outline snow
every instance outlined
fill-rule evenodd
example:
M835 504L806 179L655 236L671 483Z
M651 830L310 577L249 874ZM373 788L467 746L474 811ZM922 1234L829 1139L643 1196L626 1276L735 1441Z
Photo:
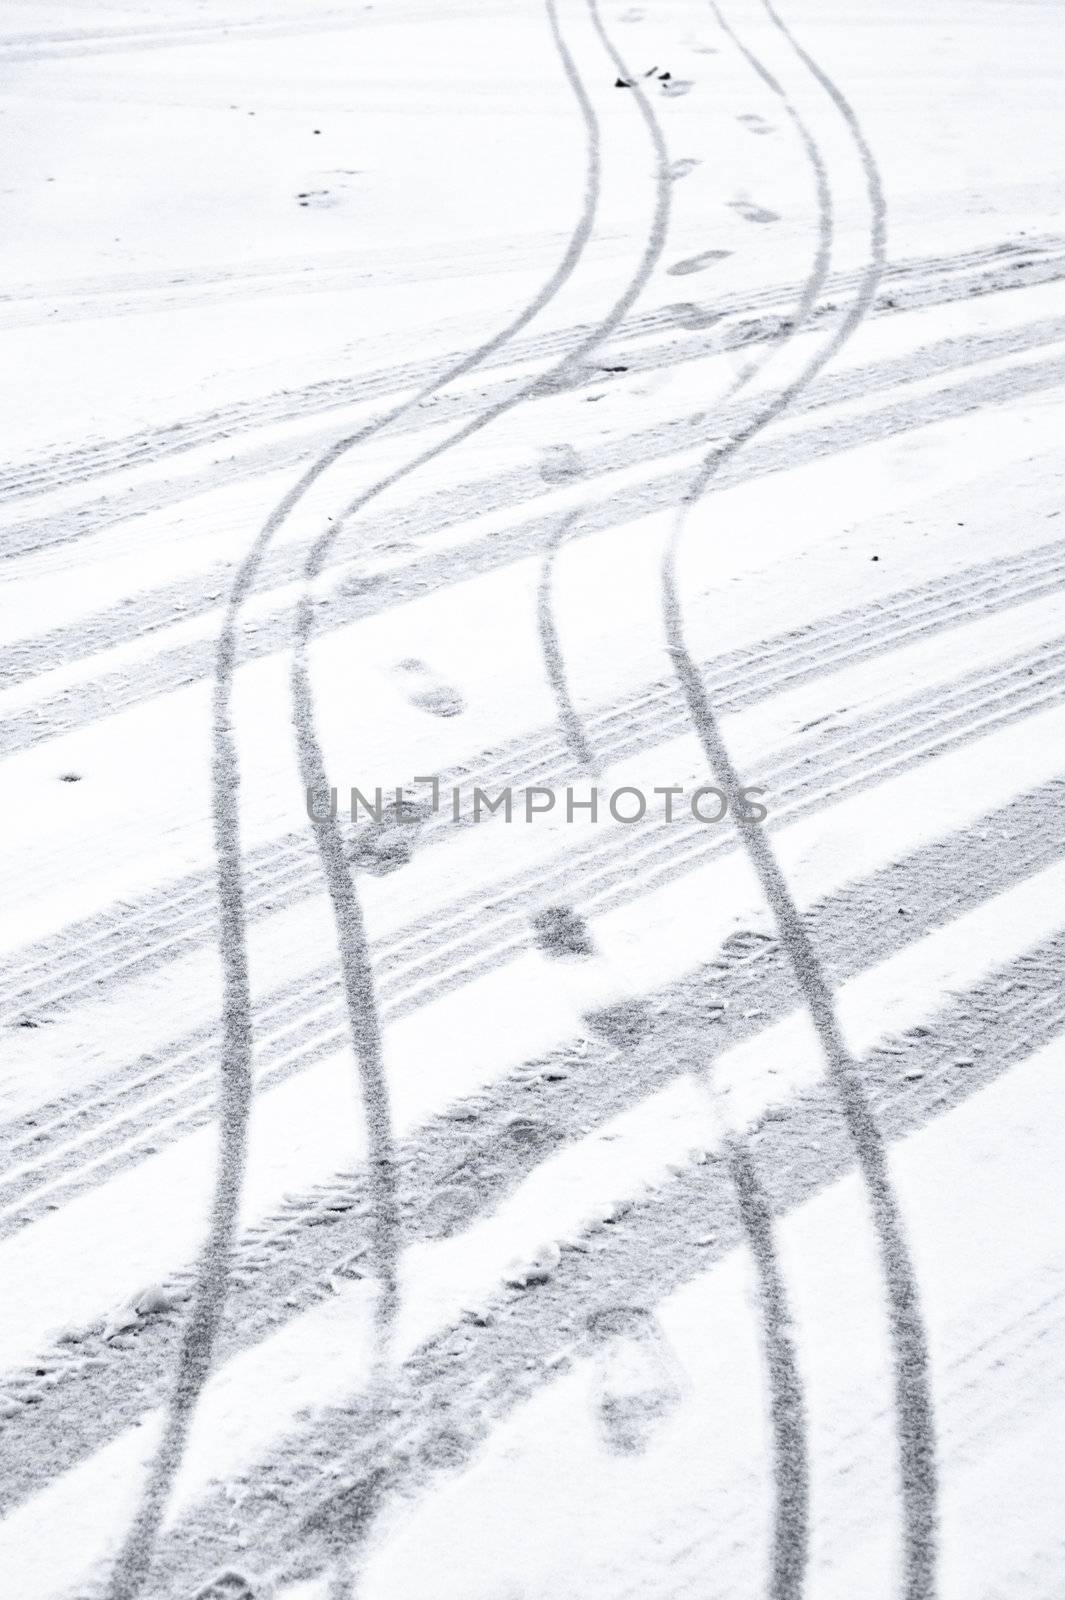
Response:
M4 228L0 318L10 385L0 413L0 802L4 814L0 1098L0 1561L19 1600L99 1600L154 1456L172 1373L141 1336L152 1318L188 1315L171 1294L201 1250L215 1185L222 970L217 945L211 724L215 650L233 578L268 514L321 452L415 395L516 316L558 267L586 200L588 127L539 2L172 0L157 8L20 0L0 29ZM558 0L559 27L597 119L598 190L591 236L573 272L521 333L328 467L279 528L241 613L233 702L255 1079L239 1223L298 1266L304 1221L279 1229L279 1208L365 1161L370 1142L339 984L338 934L307 818L292 724L292 629L312 544L363 493L427 450L439 453L346 520L316 581L310 664L325 770L342 797L435 774L471 788L555 782L560 801L537 821L425 828L405 866L357 878L377 977L393 1138L475 1187L480 1111L548 1052L586 1050L597 1010L695 989L736 936L775 932L753 869L730 826L566 821L565 785L583 795L545 666L540 595L549 540L572 517L551 571L551 608L571 700L601 761L600 790L709 782L705 755L678 705L662 612L661 565L680 498L705 452L803 371L836 329L868 269L875 209L855 132L757 0L730 0L722 12L809 129L832 194L831 270L809 326L786 328L819 248L818 182L789 112L702 5L602 0L602 26L653 106L674 166L663 254L629 316L573 372L452 447L460 427L555 369L630 282L658 202L649 131L583 0ZM983 844L991 815L1026 798L1050 830L1065 741L1060 545L1065 249L1056 8L940 0L883 11L794 0L784 19L855 107L887 200L888 268L855 335L778 420L743 447L687 518L676 564L687 640L724 709L720 728L744 781L767 788L768 839L803 914L876 885L931 845ZM948 1103L927 1080L919 1045L899 1073L916 1109L888 1156L919 1284L938 1430L939 1600L1034 1600L1061 1587L1060 1192L1063 1048L1003 973L1065 932L1065 874L1031 821L1002 837L996 885L929 869L942 914L875 943L899 910L887 894L856 942L835 999L846 1043L863 1060L990 984L1026 1047ZM577 1332L447 1474L416 1468L356 1550L359 1598L765 1594L773 1519L773 1463L754 1261L740 1246L681 1273L608 1348ZM607 1216L629 1219L649 1272L696 1246L639 1230L713 1156L781 1110L798 1140L825 1073L811 1021L791 1000L734 1039L727 1012L702 1073L670 1071L584 1124L558 1082L563 1134L446 1238L407 1228L391 1360L406 1364L461 1325L454 1403L473 1420L497 1359L471 1310L549 1294L573 1272L596 1304L610 1302L612 1259L595 1245ZM334 1488L324 1442L298 1504L269 1504L269 1464L371 1382L376 1280L296 1274L268 1328L245 1334L237 1282L143 1594L195 1594L227 1550L284 1600L334 1595L304 1514ZM881 1269L858 1175L824 1167L820 1183L779 1209L774 1231L805 1397L810 1500L809 1600L900 1594L902 1509ZM671 1395L641 1452L610 1453L601 1395L618 1384L638 1408L645 1379ZM554 958L534 941L533 916L564 903L583 918L593 954ZM126 1332L121 1404L110 1418L91 1360ZM52 1385L59 1336L86 1330L85 1370Z

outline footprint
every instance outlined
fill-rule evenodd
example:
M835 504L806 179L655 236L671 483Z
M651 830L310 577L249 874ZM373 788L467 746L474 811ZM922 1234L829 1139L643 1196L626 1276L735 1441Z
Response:
M515 1150L535 1153L539 1158L565 1141L564 1136L557 1127L543 1120L528 1116L518 1115L511 1118L503 1130L503 1136Z
M623 23L636 23L643 20L645 16L645 12L637 8L633 8L620 16L618 20Z
M729 250L712 249L690 258L677 262L667 269L668 275L687 275L698 272L715 263L729 257L733 252Z
M589 1029L620 1049L630 1048L640 1042L647 1034L650 1028L651 1018L649 1007L642 999L628 998L587 1013L583 1019Z
M414 849L414 837L398 829L372 823L362 827L349 853L350 864L375 876L383 876L398 869L411 859Z
M672 180L677 181L689 175L701 162L694 158L680 158L672 164L669 175Z
M547 483L557 484L582 476L584 470L580 459L572 445L566 443L547 447L543 453L539 470L541 478Z
M437 1190L432 1196L429 1203L430 1220L439 1236L448 1238L467 1229L475 1220L478 1207L478 1197L471 1185L452 1184Z
M665 96L672 98L678 98L687 94L694 86L693 80L673 79L663 82L662 91Z
M609 1450L615 1454L633 1455L645 1450L656 1427L672 1414L681 1402L684 1384L682 1370L655 1315L640 1307L619 1306L591 1314L586 1325L596 1348L595 1375L593 1379L593 1403L600 1431Z
M568 905L550 905L533 915L532 922L537 944L544 954L553 958L572 956L590 956L596 952L587 924L583 918Z
M412 705L431 714L442 717L452 717L460 714L467 708L464 698L458 690L437 677L425 663L415 658L407 658L397 664L395 671L401 680L403 693Z
M720 320L723 313L702 308L693 302L672 304L664 309L678 325L693 331L697 331L710 327Z
M411 859L421 829L432 813L431 801L426 797L411 798L403 795L398 809L393 797L384 796L379 823L372 814L368 817L361 814L355 825L355 838L348 850L348 861L354 868L382 877L397 870ZM374 801L371 793L367 798Z
M744 199L738 199L728 203L730 207L746 220L753 223L772 223L780 220L780 216L774 212Z
M774 127L758 114L749 113L738 115L737 120L746 126L753 133L762 135L774 132Z

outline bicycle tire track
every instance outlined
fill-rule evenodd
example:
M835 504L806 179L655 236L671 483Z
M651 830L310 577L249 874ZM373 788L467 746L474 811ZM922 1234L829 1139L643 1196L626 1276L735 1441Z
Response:
M105 1087L112 1092L84 1103L40 1108L15 1127L11 1154L22 1155L22 1165L4 1175L0 1234L19 1229L33 1218L26 1205L71 1196L210 1120L214 1101L203 1093L216 1043L216 1030L209 1024L173 1044L143 1075ZM801 740L781 750L779 763L765 774L774 796L774 827L789 823L1059 703L1065 678L1065 647L1059 645L1046 654L1052 672L1038 677L1023 657L1005 683L998 667L952 686L930 704L921 696L882 709L882 714L837 735L832 765L823 758L811 777L812 758ZM468 897L437 930L430 949L419 923L404 930L376 956L377 981L390 1020L407 1015L523 954L529 946L528 913L531 893L564 896L572 892L574 860L568 853ZM585 905L601 916L664 886L737 846L727 832L711 838L694 822L682 829L659 825L641 842L614 837L581 859ZM336 1049L343 1035L335 988L327 966L277 990L263 1004L258 1026L270 1029L257 1071L260 1089L279 1082ZM54 1132L74 1134L71 1146L50 1155L39 1147ZM80 1164L67 1174L72 1150Z
M377 1176L371 1199L371 1228L375 1243L375 1270L382 1286L375 1316L374 1370L384 1371L388 1358L387 1342L396 1304L395 1278L399 1249L391 1123L381 1049L380 1023L362 909L354 872L350 870L331 806L322 817L313 813L314 835L333 910L345 986L348 1029L358 1062L370 1130L372 1168ZM642 91L637 88L634 97L650 137L657 165L655 210L642 257L630 282L583 347L533 383L478 416L458 432L384 478L349 504L311 547L303 571L304 593L297 605L291 678L293 718L301 780L308 796L329 790L324 760L317 733L314 698L307 657L315 620L310 589L346 522L374 498L422 466L455 448L548 383L564 377L571 366L618 327L646 284L664 248L669 214L670 181L668 156L657 122ZM356 1543L374 1522L381 1501L379 1475L374 1473L361 1500L355 1531ZM384 1404L389 1394L383 1379L373 1385L381 1394L367 1415L370 1438L380 1440L389 1417ZM624 77L625 68L600 19L596 0L588 0L589 15L600 42ZM330 1593L348 1595L354 1582L347 1556L334 1570Z
M240 771L230 718L231 693L236 667L236 621L270 541L303 495L336 460L378 430L373 424L336 442L312 464L274 509L241 565L228 598L225 621L218 648L213 715L213 796L218 864L219 946L224 978L220 1148L217 1186L201 1268L178 1357L174 1394L168 1406L163 1436L148 1473L139 1504L115 1562L109 1591L114 1600L135 1600L147 1580L162 1518L186 1445L192 1413L209 1372L223 1314L239 1208L252 1092L252 1009L249 977L239 818ZM566 79L576 96L587 139L587 182L582 210L562 260L548 281L515 319L449 373L446 382L466 372L528 324L571 276L590 236L598 203L599 181L598 124L558 27L554 0L544 0ZM408 408L424 396L420 392L403 404Z
M917 1279L888 1168L885 1145L840 1028L832 992L767 834L742 803L742 786L696 664L686 647L675 559L686 516L726 460L775 420L847 343L872 303L886 258L886 203L876 162L854 110L834 82L796 40L769 0L762 0L766 14L833 103L848 128L864 172L870 213L870 265L857 295L833 335L782 392L723 446L710 452L679 509L662 567L662 604L669 646L694 726L715 782L728 798L737 833L758 879L791 962L845 1117L872 1213L887 1296L896 1386L897 1429L903 1506L906 1600L931 1600L936 1591L937 1487L935 1426L928 1353Z
M716 486L724 488L817 461L874 442L884 442L903 433L1044 393L1065 385L1065 356L978 375L933 392L905 397L876 409L787 431L751 445L736 467L723 467ZM546 538L557 523L558 513L552 509L453 545L442 539L402 564L339 576L322 600L329 617L316 622L318 632L334 632L362 618L381 613L542 552ZM196 640L184 645L166 645L134 674L112 667L59 691L50 690L30 705L0 716L0 738L10 756L210 677L212 659L208 640ZM667 467L643 482L612 491L587 505L581 519L582 538L675 506L691 484L690 466L668 467L667 462L706 442L705 418L700 414L658 434L657 461ZM244 636L241 648L249 661L281 653L289 640L288 614L282 607ZM622 466L621 454L603 472ZM422 531L412 521L409 531L414 538ZM396 529L385 519L381 533ZM454 511L457 496L448 497Z
M246 401L113 440L83 446L0 473L0 492L6 500L41 495L144 465L155 464L199 448L231 442L234 435L388 397L404 387L421 387L449 370L456 358L447 356L433 362L408 362L359 379L324 380L257 400ZM1042 259L1059 240L1050 237L966 251L952 257L920 257L888 264L882 284L897 288L892 296L879 296L869 314L876 316L1052 282L1065 275L1065 256ZM781 308L798 297L799 286L783 286L724 296L715 301L723 320L709 333L685 327L678 306L634 314L618 332L630 372L649 373L677 363L723 353L777 337L786 318ZM588 329L579 325L507 348L507 363L540 361L578 344ZM0 559L12 559L63 541L55 517L44 519L37 531L41 543L17 544L18 534L30 535L37 524L24 521L0 529ZM830 273L826 288L831 296L846 294L856 286L853 272ZM473 406L490 397L439 396L450 406ZM603 379L600 369L575 375L575 387L586 387ZM836 305L828 299L815 310L818 321L832 316ZM72 537L89 537L101 527L89 519ZM648 346L646 340L659 332L672 335L665 344ZM247 457L233 473L245 476L253 463ZM226 466L221 461L210 468L213 482ZM436 424L424 419L410 418L411 428ZM115 521L136 515L140 501ZM923 274L946 274L926 283ZM752 321L751 311L764 313Z
M741 710L768 696L950 628L1053 593L1065 582L1065 546L1056 540L1015 556L1001 557L948 577L896 592L881 603L872 619L857 607L766 638L755 645L704 660L703 671L716 694L729 693L729 710ZM192 950L214 938L213 880L202 872L171 882L148 898L73 924L56 938L10 954L0 984L0 1005L8 1016L61 1007ZM653 742L683 730L687 713L673 679L650 685L642 694L597 706L584 716L609 761L649 748ZM464 774L475 772L482 787L538 783L553 774L580 775L566 765L566 750L550 729L538 729L486 756L469 758L460 765ZM255 897L248 904L259 916L281 891L300 897L306 878L305 835L297 832L249 851ZM450 838L449 827L438 817L423 833L426 845ZM54 973L60 960L64 975L57 990ZM440 777L444 790L458 771Z
M800 1600L804 1592L809 1548L809 1476L805 1398L791 1331L791 1316L777 1254L771 1213L743 1136L734 1131L725 1137L726 1162L742 1227L758 1279L763 1357L773 1438L773 1520L769 1590L772 1600ZM759 361L745 368L726 395L724 403L761 373L776 351L803 329L823 290L831 265L833 241L833 208L828 176L821 150L779 82L728 25L718 6L711 6L720 27L756 75L780 101L795 130L813 175L817 204L817 246L794 312L770 339ZM556 705L560 724L575 765L598 781L600 774L586 727L574 707L551 603L555 556L574 519L561 525L545 556L538 598L538 624L545 671Z
M619 1054L603 1040L571 1041L524 1064L476 1099L476 1120L462 1123L463 1151L455 1153L456 1123L446 1107L403 1143L404 1213L408 1238L439 1239L497 1205L544 1156L705 1062L705 1039L711 1040L710 1067L719 1054L770 1026L802 1003L779 943L767 936L738 933L710 963L656 991L652 1009L656 1037L671 1047ZM941 928L1058 860L1065 842L1065 780L1056 778L953 834L927 844L818 902L807 914L813 934L826 949L838 983L905 948L926 929ZM4 1488L19 1501L39 1488L43 1460L69 1466L71 1412L83 1417L82 1450L94 1448L161 1396L165 1350L173 1345L178 1328L173 1313L145 1320L131 1345L124 1348L89 1332L52 1348L42 1360L59 1382L42 1393L36 1368L4 1375L1 1387L13 1395L28 1393L18 1447L0 1452ZM346 1259L364 1243L367 1175L363 1166L294 1196L243 1235L240 1247L235 1304L225 1334L229 1354L274 1330L279 1307L288 1317L329 1293L330 1262ZM1062 938L1056 940L1060 966L1049 974L1036 951L1009 964L1006 977L984 979L966 1002L966 1025L937 1019L931 1028L951 1058L973 1058L977 1077L994 1068L997 1041L983 1037L986 1017L1016 1036L1015 1049L1031 1049L1065 1024L1065 991L1060 984ZM517 1105L521 1124L541 1131L534 1141L507 1133ZM908 919L882 912L902 902L913 912ZM883 1056L904 1082L903 1061Z
M313 813L313 834L332 909L343 976L348 1030L358 1065L375 1181L371 1202L371 1229L379 1294L375 1309L374 1372L376 1397L366 1423L374 1437L380 1436L388 1417L390 1335L398 1303L396 1275L400 1249L392 1127L378 1007L361 897L331 805L323 815ZM316 723L316 710L308 657L314 626L312 586L347 522L379 495L426 464L450 452L549 383L560 378L619 326L644 288L665 247L671 184L668 155L657 121L642 90L636 88L634 98L649 135L656 161L655 207L644 248L633 276L585 344L527 387L485 411L450 436L376 482L342 510L310 548L303 569L303 593L296 606L291 674L292 714L301 784L308 797L330 791ZM598 39L622 76L627 76L617 51L602 24L596 0L587 0L589 15ZM359 1529L363 1533L375 1520L380 1499L375 1487L360 1510ZM563 49L551 0L549 9L559 48Z
M390 1487L422 1487L467 1462L487 1431L573 1360L578 1308L626 1296L638 1304L653 1303L736 1248L743 1236L723 1161L698 1153L651 1196L637 1202L581 1240L568 1241L556 1274L533 1293L501 1289L474 1321L451 1325L419 1347L403 1367L406 1420L384 1469ZM1065 1029L1060 975L1065 968L1065 941L1059 934L989 975L914 1028L886 1040L862 1058L863 1078L889 1138L899 1139L968 1099ZM359 1494L365 1491L367 1461L351 1451L366 1409L357 1395L278 1440L246 1481L241 1531L260 1568L271 1563L305 1577L333 1560ZM754 1158L776 1215L782 1215L855 1168L855 1156L834 1093L827 1084L770 1111L752 1133ZM161 1596L170 1596L196 1566L220 1565L233 1556L232 1506L225 1496L209 1491L164 1541L158 1573ZM975 1354L984 1365L998 1356L993 1334ZM698 1007L699 987L686 986L680 1008ZM302 1511L309 1485L317 1485L316 1505L308 1516ZM152 1320L142 1337L165 1337L165 1322ZM602 1079L616 1069L615 1059L594 1064ZM718 1222L712 1240L703 1238L708 1213ZM129 1351L115 1357L116 1368L133 1358ZM334 1230L332 1254L344 1248ZM1015 1343L1015 1322L1005 1330Z
M79 617L76 621L19 640L0 650L0 676L5 688L16 688L55 668L164 631L179 617L182 625L211 613L229 569L224 565L131 597L130 601ZM864 398L879 390L917 382L1011 355L1025 355L1065 340L1065 318L1055 317L999 332L946 338L903 357L880 361L814 386L797 413L805 417L828 406ZM498 479L482 479L456 491L435 490L414 504L418 537L444 536L469 518L532 504L551 494L538 473L514 468ZM592 478L607 477L621 461L650 465L662 458L677 455L705 438L705 413L677 417L584 452L584 466ZM798 317L782 321L778 335L767 342L762 358L731 386L720 403L724 407L765 366L776 348L803 330ZM263 560L253 591L264 596L290 581L291 551ZM374 524L368 557L387 555L395 519L387 517ZM361 575L372 615L380 600L373 595L374 568ZM403 568L391 565L375 571L378 584ZM742 424L743 410L736 417L722 416L721 425Z

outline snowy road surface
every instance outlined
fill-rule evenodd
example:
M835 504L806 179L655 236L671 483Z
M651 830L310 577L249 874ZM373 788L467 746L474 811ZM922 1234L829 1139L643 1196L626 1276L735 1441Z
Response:
M387 3L12 0L0 28L5 233L0 310L7 376L0 495L0 736L4 870L0 949L0 1569L13 1600L713 1600L1047 1600L1065 1593L1065 1161L1065 203L1060 16L1050 0L903 0L888 9L808 0L391 0Z

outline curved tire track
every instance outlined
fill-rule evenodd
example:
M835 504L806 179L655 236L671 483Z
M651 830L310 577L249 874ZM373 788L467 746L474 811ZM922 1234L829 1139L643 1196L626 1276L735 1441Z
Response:
M403 1144L403 1209L409 1238L437 1239L489 1212L546 1154L656 1092L705 1059L707 1037L714 1056L771 1025L801 1003L784 956L776 940L733 935L710 965L656 992L655 1038L670 1045L621 1055L595 1039L582 1054L575 1042L525 1064L476 1100L476 1120L461 1123L462 1159L455 1154L456 1124L444 1110ZM807 914L812 933L828 952L837 983L902 950L928 927L942 927L1058 860L1065 844L1065 780L1057 779L828 897ZM134 1344L123 1349L93 1335L58 1345L42 1359L59 1380L25 1408L18 1432L0 1444L0 1470L8 1494L17 1502L36 1492L45 1476L71 1465L71 1416L78 1416L75 1452L87 1454L162 1398L161 1378L179 1332L173 1313L146 1321ZM330 1269L365 1242L366 1169L359 1169L296 1196L244 1235L238 1255L236 1303L225 1334L227 1356L274 1331L279 1307L290 1318L329 1294ZM903 1076L909 1061L888 1049L872 1054L902 1093L928 1094L922 1105L938 1112L944 1083L970 1077L979 1084L1065 1027L1065 990L1061 982L1063 940L1053 941L1057 965L1037 948L988 978L902 1042L933 1054L939 1065L916 1091ZM36 1368L4 1377L3 1388L15 1396L38 1389ZM517 1141L506 1132L518 1103L524 1124L542 1129L541 1142ZM712 1023L706 1009L709 988L728 1008ZM907 920L882 912L902 902L913 912ZM957 1057L973 1060L974 1067L956 1068Z
M845 345L872 304L886 257L886 208L877 165L852 107L832 80L795 39L769 0L762 0L767 15L832 102L848 127L865 174L870 212L870 265L858 294L834 334L789 385L723 447L710 452L682 504L662 568L663 611L669 645L692 720L716 784L727 795L739 838L760 882L818 1036L825 1062L844 1114L872 1211L887 1295L895 1375L897 1428L904 1515L905 1591L908 1600L930 1600L936 1589L937 1490L935 1427L927 1348L917 1280L888 1168L885 1144L839 1026L832 992L766 833L742 804L742 785L698 670L686 646L674 562L687 511L698 501L723 464L773 421Z
M575 1309L627 1294L638 1303L653 1302L725 1257L743 1237L723 1164L713 1161L680 1171L661 1192L598 1231L591 1255L580 1242L566 1248L556 1279L532 1293L503 1290L484 1310L492 1314L487 1326L464 1324L425 1343L402 1369L405 1423L384 1470L393 1483L422 1488L439 1470L438 1440L448 1438L448 1471L468 1460L488 1424L501 1420L573 1358ZM874 1049L862 1062L863 1076L889 1137L898 1138L966 1099L1065 1029L1061 977L1065 964L1065 941L1059 936L995 971L911 1032ZM261 1564L329 1562L368 1461L352 1450L364 1413L358 1399L280 1439L251 1475L241 1527ZM854 1167L854 1156L833 1095L826 1086L766 1120L752 1138L753 1157L774 1209L783 1214ZM293 1280L301 1282L304 1306L328 1295L329 1266L361 1233L357 1215L337 1213L342 1200L335 1192L317 1227L313 1211L293 1206L275 1241L295 1257L296 1278L270 1279L268 1268L248 1257L249 1282L261 1281L262 1318L233 1323L229 1353L277 1327L272 1310ZM165 1319L152 1319L132 1349L112 1353L107 1385L96 1368L64 1381L87 1385L86 1413L97 1445L152 1404L160 1351L174 1336ZM210 1491L164 1541L157 1575L160 1596L185 1593L190 1572L232 1559L232 1503ZM859 947L869 930L885 954L907 939L896 918L877 918L874 910L910 889L880 880L873 900L860 888L862 911L830 945L838 955L840 979L868 963L874 952ZM69 1463L69 1433L62 1435L58 1389L31 1408L26 1426L38 1426L45 1456L60 1469ZM619 1067L616 1056L588 1061L589 1088L576 1083L584 1069L571 1059L574 1076L546 1103L557 1116L560 1092L592 1107ZM920 853L920 873L907 881L919 895L924 888L931 920L948 922L931 886L932 849ZM670 1019L679 1022L706 991L690 982L678 990ZM436 1186L449 1183L445 1143L437 1143L432 1176ZM692 1248L710 1213L717 1222L713 1244ZM992 875L1001 868L1002 847L993 840L984 858ZM752 960L787 968L778 951L765 947ZM962 868L970 842L957 839L948 859ZM428 1225L429 1237L447 1237L448 1228L437 1211ZM117 1417L91 1395L121 1396ZM132 1396L129 1368L139 1369L147 1386ZM733 1014L756 991L734 989ZM26 1494L39 1486L22 1457ZM475 1195L474 1208L491 1206L498 1193ZM483 1146L498 1149L498 1133L488 1127ZM979 1360L995 1360L994 1333ZM697 1053L704 1022L700 1016L691 1043ZM302 1515L308 1492L317 1504L310 1517ZM420 1185L410 1202L423 1217ZM1038 850L1041 824L1037 813L1032 841ZM916 1083L905 1076L912 1066L924 1072ZM887 871L896 874L918 864L915 859ZM969 904L974 888L967 883L960 903ZM513 1107L514 1083L500 1113ZM1019 851L1013 867L1028 870ZM975 1065L958 1066L961 1053Z
M380 1285L375 1311L375 1369L383 1375L397 1302L396 1273L400 1249L392 1125L382 1053L380 1020L361 900L336 819L327 805L324 815L313 814L313 832L333 912L342 972L349 1035L357 1062L370 1143L371 1169L374 1175L371 1209L374 1269ZM443 456L516 407L548 383L564 378L576 363L620 325L642 291L664 249L669 212L670 182L668 155L656 120L643 91L636 87L633 96L647 129L656 159L655 209L642 256L630 282L582 346L532 383L481 413L458 431L377 482L345 507L309 550L303 571L304 592L296 608L291 678L292 712L301 785L307 796L329 794L329 784L316 724L315 703L308 658L315 617L312 587L348 520L389 488L433 460ZM587 0L590 19L601 44L623 78L627 72L601 21L596 0ZM373 1384L377 1398L367 1423L374 1435L380 1435L388 1420L384 1377ZM374 1490L359 1517L356 1534L360 1539L373 1522L380 1497ZM549 0L549 14L559 50L566 53L557 28L553 0ZM568 68L575 91L584 94L570 62ZM594 115L584 97L585 116Z
M1065 584L1065 546L1056 541L896 593L881 603L873 616L854 608L702 663L702 669L715 695L728 692L730 710L740 710L764 698L946 630L1050 594ZM61 935L9 956L0 986L0 1008L9 1017L72 1005L215 939L213 878L203 872L172 882L144 900L72 925ZM584 720L608 763L684 731L687 712L674 682L662 682L641 693L587 712ZM484 788L536 784L560 773L579 776L565 766L566 750L553 729L541 729L506 745L495 756L466 759L461 770ZM307 888L308 840L298 832L249 851L252 870L246 876L249 910L263 916L282 894L288 906L313 891ZM427 845L450 838L449 824L439 817L424 835ZM448 788L452 774L441 775L441 789ZM0 1130L0 1150L8 1134Z
M726 1160L742 1225L759 1283L762 1342L773 1436L774 1519L769 1592L773 1600L799 1600L804 1591L809 1548L809 1507L806 1409L801 1375L791 1335L791 1316L775 1243L772 1215L744 1138L735 1132L725 1137ZM746 62L781 103L798 136L814 178L818 219L816 252L792 317L782 323L758 362L747 367L730 389L726 401L762 372L774 353L804 328L822 292L830 269L833 243L833 211L828 175L820 148L779 83L729 26L716 3L711 5L719 25ZM559 720L575 765L598 780L600 773L586 727L577 712L569 688L552 606L552 579L556 553L573 519L569 519L549 545L543 568L537 609L544 668L558 708Z
M46 459L0 471L0 496L8 501L42 495L135 468L160 463L194 450L231 442L234 435L296 421L367 401L384 400L409 387L421 389L451 369L458 357L449 356L433 362L408 362L355 379L326 380L251 401L239 402L173 423L57 453ZM870 315L890 314L1053 281L1065 275L1065 256L1050 253L1061 241L1053 237L967 251L952 257L924 257L888 264L881 283L896 292L878 296ZM643 373L780 337L786 317L783 308L802 292L796 285L714 297L720 319L709 333L685 325L682 305L633 314L616 334L631 373ZM584 324L538 338L514 342L502 358L508 365L537 362L566 353L588 334ZM34 523L9 524L0 534L0 559L13 558L64 541L55 517L43 520L34 539ZM853 291L857 274L841 272L829 275L825 291L834 298ZM479 397L439 396L440 401L472 407L496 397L482 393ZM603 381L602 371L595 369L574 375L574 388ZM87 525L73 530L71 537L89 537L101 524L88 518ZM438 413L430 419L408 417L409 428L438 425ZM835 305L828 299L815 310L818 320L832 315ZM245 477L256 457L247 457L235 471ZM648 336L669 333L666 343L648 346ZM114 518L124 521L141 508L139 503ZM212 468L209 482L216 482L224 462ZM198 492L189 482L178 497ZM518 379L499 379L500 384L516 385Z
M174 1393L168 1406L163 1436L149 1472L129 1531L116 1560L109 1590L114 1600L135 1600L147 1579L162 1517L186 1444L193 1410L210 1369L225 1302L238 1215L252 1093L252 1007L247 965L246 921L242 874L239 808L240 771L230 719L231 696L236 666L236 626L240 610L271 540L303 495L334 462L384 425L380 421L338 441L311 465L271 514L241 566L229 596L217 657L213 727L213 786L220 922L219 945L224 977L222 1060L220 1068L220 1148L217 1184L202 1261L178 1357ZM588 173L583 209L567 249L554 274L513 322L431 386L456 378L507 342L538 314L571 276L590 237L598 201L599 160L598 125L558 28L554 0L546 0L547 12L568 83L576 95L586 130ZM403 403L404 411L418 402L428 390Z
M375 955L375 976L389 1016L399 1018L522 954L529 944L528 913L532 891L566 897L578 865L587 902L598 915L628 903L736 847L728 831L710 837L699 824L650 825L640 837L607 835L576 857L571 853L538 861L455 902L428 935L418 923L397 930ZM140 1063L84 1096L39 1107L8 1127L6 1168L0 1175L0 1234L28 1221L27 1204L70 1196L209 1120L214 1106L208 1089L217 1030L208 1024L172 1044L143 1071ZM1060 643L1024 655L1007 674L996 666L967 675L933 695L923 694L884 706L858 724L839 727L828 744L799 737L780 749L762 775L773 797L773 826L808 814L1057 702L1065 679L1065 648ZM308 1066L343 1042L343 1019L328 965L276 990L260 1004L256 1020L263 1042L256 1078L262 1088Z
M558 511L545 511L502 529L450 544L446 535L458 525L527 500L549 496L539 475L530 470L490 484L491 504L477 500L485 484L467 486L468 505L461 490L428 496L419 518L412 511L408 530L413 537L442 535L403 564L364 568L338 576L327 596L327 618L318 617L317 629L331 631L532 555L539 557L558 519ZM718 488L795 467L914 429L1041 393L1065 385L1065 357L1044 359L974 376L936 390L887 402L881 408L819 422L815 414L806 425L758 441L718 475ZM210 676L213 658L207 638L179 646L165 645L134 674L114 667L57 692L51 689L29 706L0 716L0 740L12 755ZM647 481L611 491L587 506L581 518L581 537L675 506L692 482L690 467L669 465L706 442L705 418L699 414L627 439L593 464L604 476L628 464L626 457L642 451L650 468ZM57 635L10 648L12 678L30 678L59 664L55 653L58 648L90 649L95 621ZM174 606L204 611L215 606L197 579L168 600L149 594L146 613L137 620L108 617L99 626L134 629L134 638L164 628ZM280 607L246 635L241 644L247 659L259 659L287 648L290 637L289 613ZM862 369L827 381L824 405L860 397L878 384ZM382 538L396 535L394 518L382 517L376 527ZM1044 332L1038 327L1024 333L1025 348L1038 346Z

